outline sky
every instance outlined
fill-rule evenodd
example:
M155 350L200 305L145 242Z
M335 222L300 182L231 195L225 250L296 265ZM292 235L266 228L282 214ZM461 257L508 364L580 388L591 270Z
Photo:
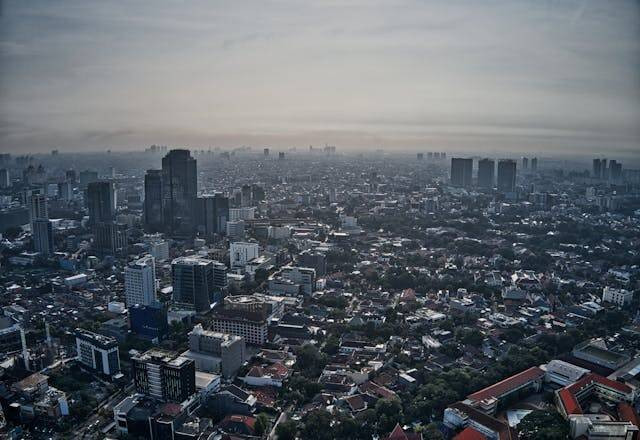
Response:
M638 155L640 151L640 2L633 0L395 0L251 1L105 0L0 0L0 152L23 152L125 150L139 150L153 144L199 148L323 146L326 142L341 149L379 149L487 152L502 151L574 154Z

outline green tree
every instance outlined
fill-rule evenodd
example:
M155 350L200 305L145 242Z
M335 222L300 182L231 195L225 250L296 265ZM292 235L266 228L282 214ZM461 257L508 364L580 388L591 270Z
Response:
M269 419L266 414L262 413L260 413L256 418L255 424L254 426L255 434L258 436L262 436L267 430L269 426Z
M303 426L301 430L301 437L306 440L334 440L333 432L331 424L333 418L329 412L323 409L319 409L311 412L306 415L303 420Z
M552 412L537 410L525 416L518 425L519 437L522 440L565 440L569 438L569 428L567 422L562 418L560 414L554 411Z
M297 432L297 427L296 423L292 420L288 420L277 425L275 430L278 440L295 440Z

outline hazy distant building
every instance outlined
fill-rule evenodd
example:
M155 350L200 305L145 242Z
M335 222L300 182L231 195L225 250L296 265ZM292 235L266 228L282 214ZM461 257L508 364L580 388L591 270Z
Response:
M144 305L152 305L156 303L156 284L155 261L153 256L149 255L128 264L125 268L124 272L125 286L125 299L127 308L137 304Z
M76 172L74 169L70 169L65 172L65 180L70 183L74 185L77 181L77 177Z
M215 290L214 273L214 261L197 257L183 257L173 260L172 264L173 300L177 305L200 312L208 311L213 300Z
M535 157L531 159L531 170L533 171L537 171L538 161L537 157Z
M84 170L86 171L81 171L79 175L79 180L80 186L84 188L88 186L89 183L93 182L98 181L98 173L95 171Z
M0 189L5 189L11 187L11 183L10 172L8 169L0 169Z
M505 192L514 192L516 185L516 170L517 164L515 160L503 159L498 162L497 183L498 191Z
M470 187L472 183L472 179L473 159L469 158L451 158L451 185L458 187Z
M44 194L32 194L28 199L30 218L32 222L38 219L48 219L48 210L47 199Z
M268 157L270 152L269 149L270 148L264 148L263 151L263 155L266 157Z
M197 194L197 168L196 161L187 150L176 149L170 151L162 160L162 190L165 230L170 233L177 233L183 235L190 235L194 229L194 207Z
M529 159L527 157L523 157L522 160L522 166L523 170L527 170L529 167Z
M87 204L89 215L89 220L91 224L96 224L102 222L110 222L115 220L116 207L115 188L113 182L103 181L102 181L88 183L86 194L87 194Z
M113 255L121 253L126 250L128 243L128 228L126 224L111 222L104 222L94 225L94 231L95 239L94 246L97 251L102 254L108 254Z
M52 224L51 220L39 218L41 219L35 219L32 223L32 233L35 251L45 256L51 256L54 252L54 241Z
M622 176L622 164L617 162L616 160L611 160L609 163L609 174L608 178L613 182L618 182L621 180Z
M162 189L162 170L155 170L151 169L146 171L144 182L144 187L145 195L143 209L143 222L146 230L152 232L158 232L163 230L164 224L162 202L163 204Z
M278 159L280 160L284 160L285 158L285 153L283 152L279 152L278 155Z
M221 193L216 193L212 195L204 195L196 199L196 222L198 232L209 238L215 234L224 234L226 231L226 224L229 219L229 199Z
M495 166L495 160L484 158L486 159L481 159L478 163L478 167L477 182L478 186L484 188L493 188L494 184Z
M600 179L602 176L602 162L601 160L596 158L597 159L593 159L592 170L592 177L596 179Z

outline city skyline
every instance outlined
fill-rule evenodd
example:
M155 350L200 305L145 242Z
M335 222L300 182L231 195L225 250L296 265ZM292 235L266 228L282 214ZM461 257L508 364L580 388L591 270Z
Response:
M385 2L341 2L312 5L289 2L217 5L199 2L150 6L150 2L95 4L67 0L57 3L4 1L0 23L0 98L0 151L7 152L138 150L152 144L231 148L246 145L277 148L336 145L343 151L369 149L492 152L634 156L638 152L640 111L638 3L632 2L493 2L480 6L476 3L406 2L399 8Z

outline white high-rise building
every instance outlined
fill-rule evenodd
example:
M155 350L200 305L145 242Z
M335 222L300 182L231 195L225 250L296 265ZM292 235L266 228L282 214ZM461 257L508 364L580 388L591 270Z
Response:
M125 278L125 295L127 308L136 304L145 305L153 305L156 301L156 285L155 260L153 256L148 255L140 259L131 263L126 267L124 272Z
M259 255L259 246L257 243L243 242L234 242L230 244L230 263L232 268L244 268L249 261L258 257Z

